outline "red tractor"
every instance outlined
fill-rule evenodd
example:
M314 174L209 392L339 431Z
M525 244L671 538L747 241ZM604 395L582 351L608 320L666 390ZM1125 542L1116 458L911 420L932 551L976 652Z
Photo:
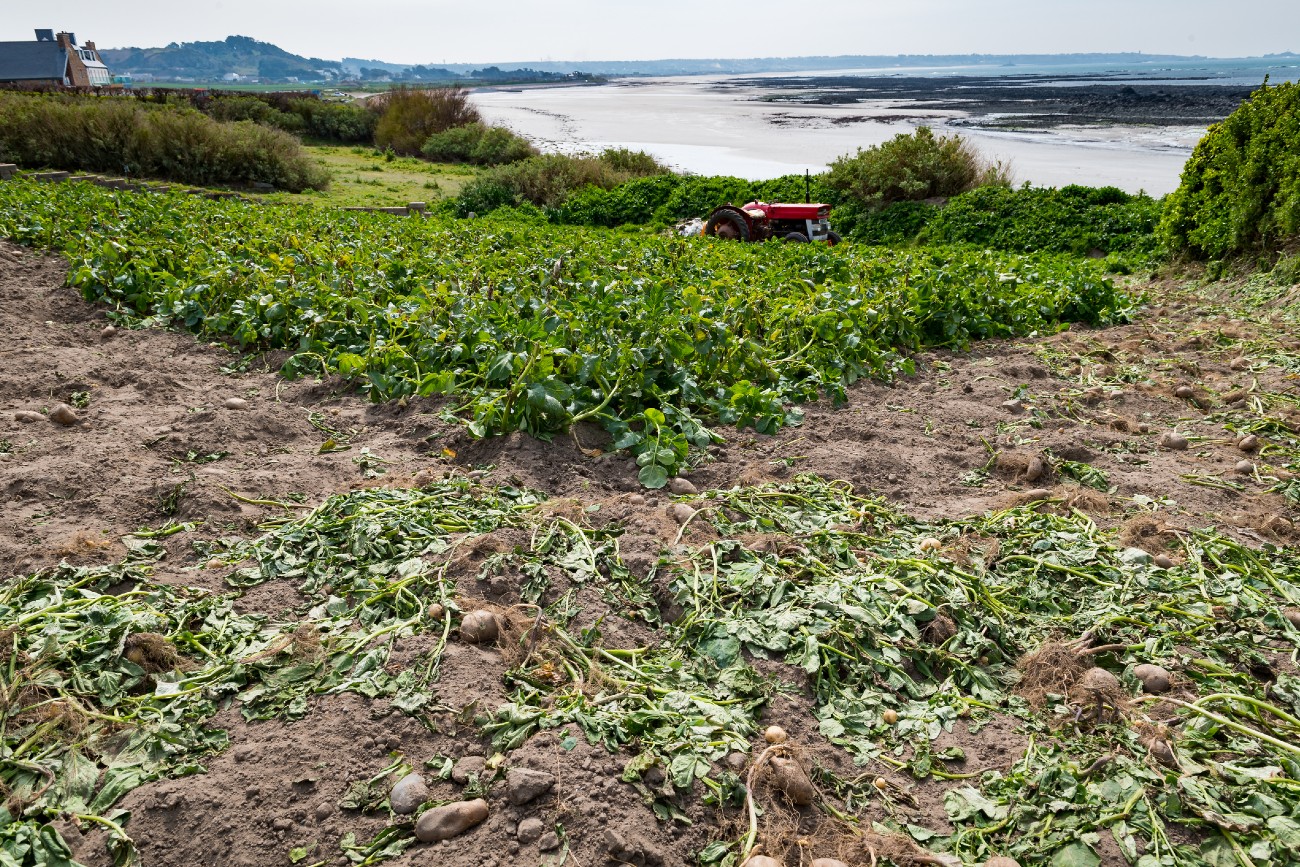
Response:
M739 207L729 204L715 209L707 219L703 231L705 235L747 242L758 242L776 238L789 242L823 241L833 246L841 241L840 236L830 229L828 218L831 206L819 203L777 203L751 202Z

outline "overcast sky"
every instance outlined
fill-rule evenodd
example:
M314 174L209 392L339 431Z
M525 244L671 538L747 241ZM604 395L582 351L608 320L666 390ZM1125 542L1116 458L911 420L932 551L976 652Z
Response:
M193 3L170 0L8 0L0 25L0 40L29 39L36 27L69 30L101 47L157 46L176 41L216 40L235 33L271 42L297 54L334 59L349 56L403 63L593 60L867 54L1128 52L1242 56L1300 50L1300 0L1260 0L1244 3L1221 0L843 0L819 3L788 0L333 0L209 0Z

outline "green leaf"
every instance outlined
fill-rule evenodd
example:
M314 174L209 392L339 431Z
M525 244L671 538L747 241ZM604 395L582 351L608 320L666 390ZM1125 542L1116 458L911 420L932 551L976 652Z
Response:
M1076 841L1057 851L1050 860L1049 867L1099 867L1101 859L1091 847L1081 841Z
M642 467L638 475L638 479L643 486L650 489L661 489L667 484L669 477L668 472L661 466L657 464L650 464Z

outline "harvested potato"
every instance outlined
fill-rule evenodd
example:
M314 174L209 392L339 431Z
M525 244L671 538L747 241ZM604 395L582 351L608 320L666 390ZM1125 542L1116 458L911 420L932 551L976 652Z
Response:
M786 796L791 803L800 806L811 804L816 799L817 791L803 767L796 760L780 757L774 757L769 761L772 782L775 788Z
M463 641L474 644L492 644L496 642L499 636L501 627L498 616L494 612L483 610L474 610L465 615L460 626L460 635Z

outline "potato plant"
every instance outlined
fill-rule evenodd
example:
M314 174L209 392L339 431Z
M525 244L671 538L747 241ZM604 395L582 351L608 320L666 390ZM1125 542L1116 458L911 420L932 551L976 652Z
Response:
M934 249L899 253L816 245L730 245L673 237L632 237L500 217L474 221L396 219L385 215L281 209L178 195L120 195L87 185L42 185L15 181L0 187L0 235L64 252L72 261L71 284L124 319L184 327L204 335L227 337L246 350L291 349L282 371L291 376L341 374L377 400L452 394L458 415L476 437L518 430L547 438L584 419L600 423L641 458L646 484L659 485L709 439L708 423L749 425L766 434L799 420L796 404L826 396L841 403L854 380L911 371L908 354L926 347L963 347L973 340L1048 332L1071 322L1104 323L1124 316L1128 299L1094 266L1061 257Z

